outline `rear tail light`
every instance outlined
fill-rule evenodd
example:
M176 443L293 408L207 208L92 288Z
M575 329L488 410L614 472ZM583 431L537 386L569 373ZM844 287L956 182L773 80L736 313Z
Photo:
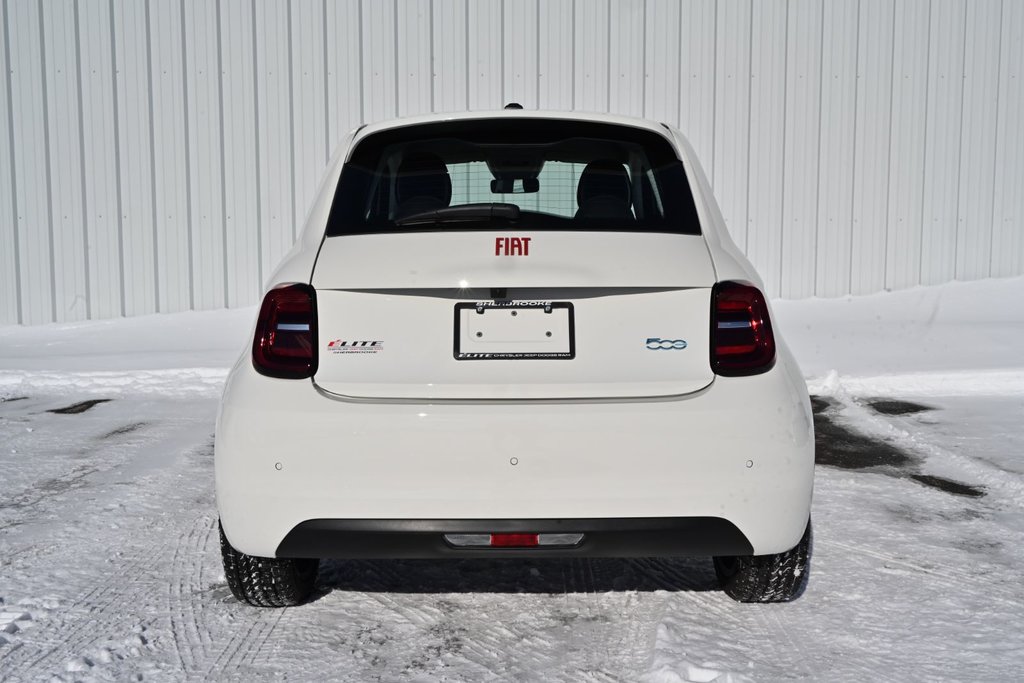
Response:
M767 304L764 296L754 285L738 282L723 282L715 286L712 296L712 320L711 365L716 374L726 376L741 376L758 374L768 371L774 365L776 354L775 344Z
M280 285L268 292L263 301L257 322L252 352L253 366L260 374L276 378L299 379L311 377L317 370L316 341L317 337L316 320L315 289L305 284Z

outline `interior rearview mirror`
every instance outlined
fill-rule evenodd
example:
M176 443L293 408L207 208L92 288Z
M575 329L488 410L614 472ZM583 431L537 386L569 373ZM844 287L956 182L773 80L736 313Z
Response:
M536 177L520 178L511 178L505 177L491 180L490 187L492 193L499 194L503 194L534 193L539 191L539 181Z

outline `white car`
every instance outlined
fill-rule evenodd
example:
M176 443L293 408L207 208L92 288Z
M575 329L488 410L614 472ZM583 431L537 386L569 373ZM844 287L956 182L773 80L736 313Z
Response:
M299 241L274 274L260 309L251 346L228 375L215 436L216 488L226 578L236 598L258 606L301 604L313 590L319 558L427 558L711 556L724 591L739 601L786 601L800 594L808 566L814 455L813 425L806 386L791 354L778 335L757 273L732 242L695 153L679 132L663 124L615 116L511 110L428 116L366 126L352 133L331 162Z

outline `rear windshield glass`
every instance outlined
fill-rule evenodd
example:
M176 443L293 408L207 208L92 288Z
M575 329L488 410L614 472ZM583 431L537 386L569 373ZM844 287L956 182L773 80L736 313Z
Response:
M327 235L458 229L605 230L700 234L700 229L691 191L683 168L669 142L658 134L632 127L586 122L531 119L486 119L411 126L374 134L360 143L343 169L330 216Z

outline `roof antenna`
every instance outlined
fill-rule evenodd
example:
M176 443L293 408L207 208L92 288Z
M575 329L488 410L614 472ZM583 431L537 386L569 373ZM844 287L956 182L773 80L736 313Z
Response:
M520 104L515 102L511 102L505 105L504 109L509 110L523 110L523 106Z

